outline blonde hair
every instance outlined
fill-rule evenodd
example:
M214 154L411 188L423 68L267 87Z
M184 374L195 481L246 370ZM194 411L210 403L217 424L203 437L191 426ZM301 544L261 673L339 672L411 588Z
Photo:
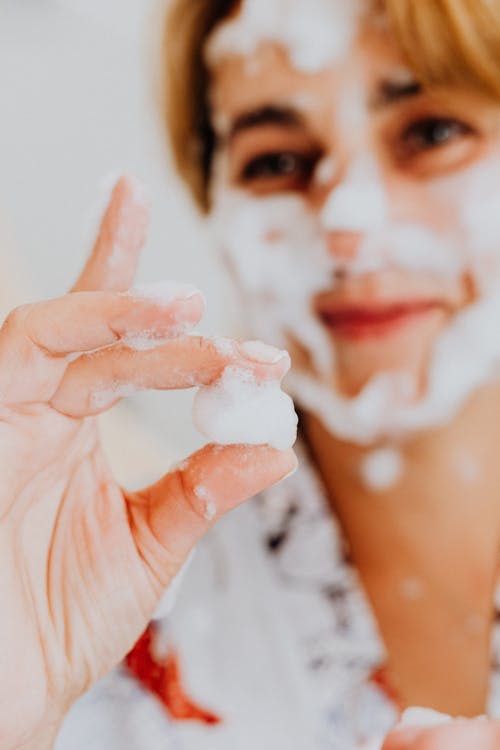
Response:
M381 0L389 16L393 32L410 66L418 79L425 87L456 86L470 87L490 98L500 100L500 2L496 0ZM209 208L208 189L215 137L211 124L207 94L209 75L203 60L204 43L215 26L221 21L237 11L241 0L174 0L167 18L164 35L165 115L171 145L177 169L189 187L199 207L206 212Z

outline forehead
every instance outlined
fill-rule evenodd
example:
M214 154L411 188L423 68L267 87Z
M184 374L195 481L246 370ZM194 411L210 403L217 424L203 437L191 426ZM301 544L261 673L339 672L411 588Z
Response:
M302 70L292 61L289 49L277 41L264 41L245 55L225 55L211 65L211 102L214 109L223 110L229 114L236 114L248 108L273 101L292 101L304 108L320 103L326 107L339 90L352 89L353 86L365 88L367 92L381 82L391 80L402 83L411 80L412 76L394 40L386 29L367 26L359 29L357 34L341 55L316 71ZM315 44L314 36L310 43Z

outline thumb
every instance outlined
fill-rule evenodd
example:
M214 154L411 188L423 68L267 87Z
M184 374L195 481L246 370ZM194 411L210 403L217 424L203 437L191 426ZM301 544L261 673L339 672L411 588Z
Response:
M425 729L414 727L410 727L406 728L396 728L387 738L382 747L382 750L418 750L419 746L419 740L421 740L425 733Z
M142 491L127 496L132 528L137 546L143 558L159 579L163 586L167 585L180 568L194 545L218 518L266 488L288 476L296 470L298 463L293 450L280 451L266 446L233 445L229 446L208 445L177 466L157 483Z

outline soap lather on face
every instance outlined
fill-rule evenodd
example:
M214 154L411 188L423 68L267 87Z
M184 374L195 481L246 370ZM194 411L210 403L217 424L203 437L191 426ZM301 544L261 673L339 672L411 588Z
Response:
M213 218L219 240L237 278L254 333L281 346L291 347L296 364L288 381L293 396L333 434L364 445L438 426L453 418L473 391L489 380L500 360L500 337L490 336L491 321L498 319L500 303L499 247L500 227L493 207L500 204L500 155L498 118L479 97L460 91L447 92L446 101L425 91L407 68L385 26L365 16L371 3L297 2L297 14L307 7L300 31L291 13L284 13L280 0L244 0L239 13L216 29L206 48L213 75L214 118L224 115L230 134L220 139L212 179ZM331 29L332 13L344 34L341 47L311 29L321 24ZM400 383L410 383L403 398ZM479 220L486 230L471 229ZM306 356L295 356L298 345Z

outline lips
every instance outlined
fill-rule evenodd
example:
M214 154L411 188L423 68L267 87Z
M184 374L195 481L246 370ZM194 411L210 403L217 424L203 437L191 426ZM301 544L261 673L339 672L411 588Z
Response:
M356 339L386 336L396 332L400 329L424 315L441 307L437 302L428 300L418 300L401 302L362 304L327 304L319 306L317 312L323 323L336 334L343 337Z

